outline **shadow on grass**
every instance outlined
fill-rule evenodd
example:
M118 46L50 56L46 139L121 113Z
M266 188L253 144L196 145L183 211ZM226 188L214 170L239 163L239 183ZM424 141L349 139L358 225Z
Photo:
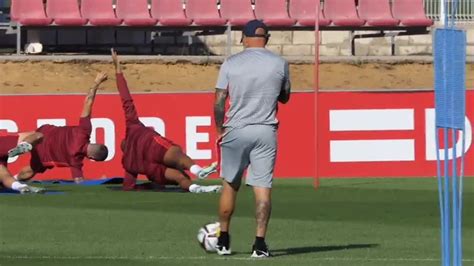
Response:
M346 245L342 245L322 246L298 247L284 249L280 249L274 250L270 249L273 257L286 256L297 255L301 254L314 253L334 251L348 250L355 249L362 249L375 248L381 246L378 244L350 244Z

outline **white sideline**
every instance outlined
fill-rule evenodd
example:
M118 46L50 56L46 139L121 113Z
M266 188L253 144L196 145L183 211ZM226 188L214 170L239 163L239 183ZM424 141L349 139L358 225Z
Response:
M163 260L233 260L248 261L259 260L248 257L221 257L216 255L215 257L206 256L184 257L158 256L135 257L133 256L129 257L125 256L33 256L26 255L22 256L18 256L0 255L0 259L35 259L58 260L114 260L118 261L123 260L142 260L146 261ZM388 262L436 262L441 260L438 258L358 258L350 257L346 258L334 257L314 258L300 257L276 256L278 257L269 258L281 261L347 261ZM474 259L463 259L463 262L474 262Z

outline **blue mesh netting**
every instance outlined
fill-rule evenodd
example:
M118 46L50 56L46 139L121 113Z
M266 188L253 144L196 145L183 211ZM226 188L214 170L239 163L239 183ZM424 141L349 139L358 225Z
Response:
M464 129L465 109L465 78L466 74L465 70L466 62L466 32L453 28L444 28L442 29L436 29L434 36L434 57L435 79L436 118L436 126L446 128Z

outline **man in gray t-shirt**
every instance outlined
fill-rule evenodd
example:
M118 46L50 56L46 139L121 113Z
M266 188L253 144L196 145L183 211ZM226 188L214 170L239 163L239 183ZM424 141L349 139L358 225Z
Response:
M252 257L266 257L270 256L265 240L265 236L271 211L271 190L277 147L277 133L278 121L276 117L279 102L284 103L288 102L290 95L290 88L289 69L287 61L264 48L269 38L268 29L262 21L252 20L244 27L242 41L245 47L244 51L230 57L222 64L217 83L214 109L216 128L219 139L219 154L220 174L223 179L223 189L220 201L219 214L221 230L216 252L220 255L231 254L230 246L229 225L235 204L236 195L241 183L243 172L247 170L246 184L253 187L256 200L256 208L257 230L255 242L252 249ZM225 101L230 97L230 109L225 113Z

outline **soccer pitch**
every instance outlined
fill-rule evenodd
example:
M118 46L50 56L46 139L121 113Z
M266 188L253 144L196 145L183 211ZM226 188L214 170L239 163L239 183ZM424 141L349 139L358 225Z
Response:
M11 195L0 196L0 265L247 265L439 265L440 252L437 179L322 179L320 190L314 190L310 179L276 180L273 201L273 211L267 240L274 257L269 259L257 261L249 258L254 235L254 208L252 190L242 186L231 230L233 256L223 258L213 254L206 254L197 244L196 233L201 225L215 220L218 200L218 194L165 193L151 192L123 192L113 191L104 186L91 187L77 186L50 186L49 188L66 192L58 195ZM474 266L474 179L465 178L463 231L464 241L464 264Z

